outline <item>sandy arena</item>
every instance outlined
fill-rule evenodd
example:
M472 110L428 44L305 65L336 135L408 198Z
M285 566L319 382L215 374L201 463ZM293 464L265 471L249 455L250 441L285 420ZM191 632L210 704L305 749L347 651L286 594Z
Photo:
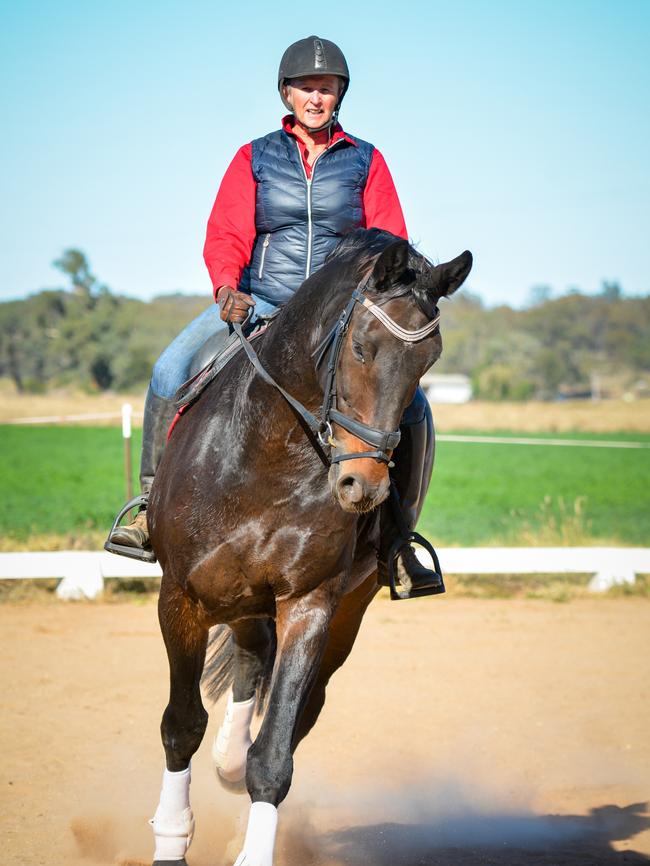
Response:
M579 600L568 603L441 598L398 604L379 598L370 609L350 661L331 683L328 701L317 727L297 753L293 787L281 810L275 866L498 866L650 864L650 603L642 599ZM141 604L2 604L0 610L3 639L2 720L3 862L14 865L149 864L152 846L147 820L155 809L163 763L158 727L168 688L166 661L152 601ZM232 866L245 828L249 799L221 791L212 774L208 752L223 710L213 708L207 735L193 763L193 803L198 829L187 859L190 866Z

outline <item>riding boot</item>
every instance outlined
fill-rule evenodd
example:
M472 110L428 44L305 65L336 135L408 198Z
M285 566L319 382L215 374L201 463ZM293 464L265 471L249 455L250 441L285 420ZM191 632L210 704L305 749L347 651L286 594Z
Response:
M391 586L392 597L404 598L444 592L444 585L435 553L431 547L420 535L417 539L431 552L436 570L430 569L421 564L411 544L415 527L423 506L432 473L435 449L435 434L430 407L422 391L419 387L416 397L407 410L400 426L401 440L393 456L395 466L391 474L391 492L389 500L382 505L380 517L379 572L380 583Z
M105 545L105 549L119 554L149 561L155 561L155 556L151 548L146 517L146 507L153 480L166 443L167 432L176 412L176 401L158 396L150 386L145 400L140 471L141 496L127 504L120 513ZM134 519L126 526L119 526L119 520L133 505L139 505L139 510Z

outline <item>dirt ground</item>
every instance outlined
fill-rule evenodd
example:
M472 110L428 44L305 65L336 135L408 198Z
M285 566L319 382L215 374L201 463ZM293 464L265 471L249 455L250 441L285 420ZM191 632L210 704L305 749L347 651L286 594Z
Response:
M649 864L650 854L650 602L642 599L587 599L564 604L518 600L486 601L445 597L402 603L378 599L369 611L352 657L331 683L326 707L316 728L297 752L293 787L280 812L276 866L480 866ZM147 820L155 809L163 761L158 727L168 688L166 661L157 625L155 603L37 603L0 605L3 642L1 690L3 861L13 865L149 864L152 847ZM224 708L221 704L211 711L208 733L193 763L193 801L198 830L187 860L190 866L232 866L244 831L249 799L221 791L212 774L208 752Z

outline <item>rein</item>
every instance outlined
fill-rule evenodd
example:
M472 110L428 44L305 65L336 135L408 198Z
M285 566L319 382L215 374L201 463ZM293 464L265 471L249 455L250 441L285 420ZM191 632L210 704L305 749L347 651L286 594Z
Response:
M316 366L318 370L329 348L324 396L319 419L277 383L264 367L252 346L243 334L241 323L232 324L252 365L266 382L276 388L297 414L313 447L326 467L351 459L368 458L377 459L392 467L392 461L386 452L394 450L399 443L401 436L400 430L384 431L348 417L338 410L336 376L344 338L357 303L368 311L402 342L413 343L421 341L435 331L440 319L439 315L421 328L414 330L405 329L391 318L384 310L364 295L370 277L366 277L358 284L334 326L312 355L317 355ZM373 450L331 456L331 449L337 447L333 434L333 422L370 446Z

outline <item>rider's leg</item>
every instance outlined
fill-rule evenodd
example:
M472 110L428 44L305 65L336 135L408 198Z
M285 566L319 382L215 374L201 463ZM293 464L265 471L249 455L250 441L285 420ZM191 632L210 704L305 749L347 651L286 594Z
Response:
M152 389L157 396L170 400L174 398L176 392L189 376L193 358L205 341L221 330L225 329L229 326L221 320L218 306L213 304L187 325L184 329L162 353L154 366L151 382Z
M149 494L157 467L165 447L168 429L176 413L176 402L160 396L153 390L153 380L149 387L145 401L143 425L140 470L140 485L143 496ZM130 524L119 526L111 533L110 542L116 544L134 548L149 549L149 536L146 517L146 510L143 506Z
M380 549L379 558L380 576L385 583L389 552L401 534L399 524L403 521L405 531L414 530L422 509L432 473L435 449L435 432L430 408L422 389L418 388L415 398L407 409L400 425L402 436L400 443L393 456L395 467L391 472L391 479L396 487L400 503L400 516L395 515L396 502L388 501L382 506L380 518ZM405 542L397 556L397 574L402 584L420 589L441 586L441 580L435 571L426 568L419 562L411 545Z
M140 472L141 493L148 494L166 443L167 432L176 412L174 397L178 389L188 377L193 357L206 340L222 329L227 328L227 324L221 321L218 306L212 305L189 324L162 353L155 365L144 408L143 433ZM130 524L114 529L108 542L134 548L149 549L149 537L145 511L143 507Z
M194 358L204 343L219 332L227 329L229 325L221 319L218 305L213 304L192 321L172 342L162 353L154 366L151 382L151 387L156 396L172 401L179 387L189 378ZM254 308L256 317L265 317L275 312L277 308L265 301L253 295L256 304Z
M156 470L166 443L167 432L176 412L174 397L178 389L189 377L193 360L202 345L220 331L229 326L221 320L218 305L212 305L192 321L163 352L154 366L152 378L145 403L140 476L141 492L147 495L151 488ZM117 528L110 535L109 542L116 544L145 550L150 548L146 512L143 506L130 524ZM255 316L266 317L275 313L276 308L267 302L253 295L256 301Z
M395 466L394 476L400 496L402 512L409 529L413 530L420 516L432 474L435 452L435 433L430 406L422 389L418 388L415 398L407 409L401 423L402 436L408 441L410 456L407 475L401 474L399 465Z

